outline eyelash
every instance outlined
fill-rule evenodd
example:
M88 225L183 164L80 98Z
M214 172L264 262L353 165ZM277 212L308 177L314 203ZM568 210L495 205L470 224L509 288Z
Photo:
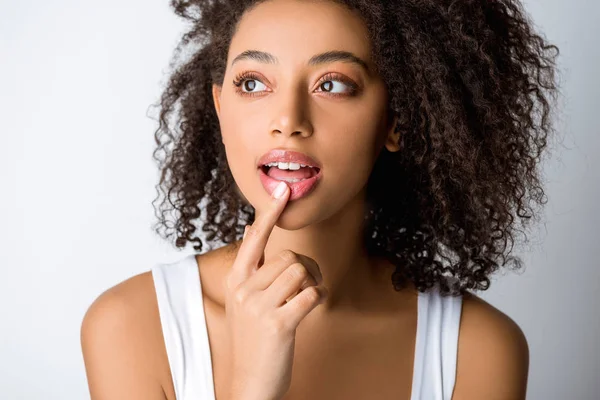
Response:
M339 97L354 96L358 91L358 85L353 82L342 75L334 73L329 73L323 76L319 82L319 88L324 83L330 81L338 81L343 83L349 87L349 91L345 94L337 93L324 92L329 94L334 97ZM263 92L244 92L241 87L246 80L256 80L262 82L260 77L256 74L252 72L244 72L237 75L233 82L234 87L237 93L243 96L255 97Z

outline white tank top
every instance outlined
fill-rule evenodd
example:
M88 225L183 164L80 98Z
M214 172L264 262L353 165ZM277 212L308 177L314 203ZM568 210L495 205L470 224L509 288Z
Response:
M215 400L215 396L210 348L205 318L200 278L195 254L192 254L176 262L156 264L151 270L155 287L162 329L175 392L177 400ZM455 381L458 337L462 302L462 297L442 297L437 290L418 294L418 317L414 358L411 400L451 400Z

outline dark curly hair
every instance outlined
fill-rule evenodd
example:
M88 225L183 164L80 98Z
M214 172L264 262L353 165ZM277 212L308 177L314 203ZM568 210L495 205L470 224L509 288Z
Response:
M531 203L542 205L547 202L540 178L539 165L550 134L554 132L552 114L558 91L555 64L559 49L534 30L532 23L518 0L335 0L361 15L369 30L374 62L389 91L389 107L399 118L401 152L381 151L367 184L367 211L364 238L370 256L384 257L396 267L391 280L397 291L409 281L422 293L437 284L444 295L460 295L467 289L486 290L490 285L489 275L509 263L517 270L523 264L519 257L510 256L514 242L516 216L524 228L531 218L537 219ZM240 239L245 225L254 222L254 209L239 192L228 166L212 95L212 82L222 85L229 45L242 14L265 0L170 0L175 13L191 23L176 48L170 66L172 72L160 99L158 125L155 135L157 147L153 154L162 173L156 192L165 196L156 212L156 232L166 238L176 235L175 246L182 249L188 241L196 243L194 250L201 250L204 242L195 235L194 220L201 219L206 244L218 240L228 244ZM176 212L174 225L166 219L169 210ZM187 59L181 60L183 50L189 50Z

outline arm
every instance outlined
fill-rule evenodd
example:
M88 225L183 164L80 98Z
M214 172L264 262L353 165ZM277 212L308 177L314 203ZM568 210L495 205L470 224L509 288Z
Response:
M151 368L154 363L151 359L153 353L144 339L149 334L144 332L143 312L136 311L136 302L131 300L131 287L135 277L102 293L91 305L84 316L81 327L81 344L89 388L92 400L167 400L158 378Z
M458 348L457 374L454 392L452 399L457 400L486 399L491 400L525 400L527 384L529 363L529 350L526 338L519 326L505 314L473 294L467 293L464 297Z

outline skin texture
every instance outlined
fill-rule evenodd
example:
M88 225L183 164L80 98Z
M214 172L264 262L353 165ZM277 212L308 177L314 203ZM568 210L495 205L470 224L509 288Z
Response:
M243 15L228 49L222 85L212 84L211 95L228 166L238 191L254 209L258 220L270 201L258 178L256 163L261 155L274 147L303 151L321 161L323 178L316 190L305 198L287 204L271 234L264 253L267 261L287 248L316 260L329 293L326 303L314 309L298 327L291 389L283 399L366 399L378 392L378 399L409 398L416 323L416 285L409 282L398 292L390 283L395 264L367 252L362 237L367 194L365 185L381 153L401 154L404 131L397 129L400 119L389 111L390 98L388 88L376 70L367 26L357 14L335 3L277 0L259 4ZM128 279L102 293L89 308L82 323L81 342L92 399L175 399L157 309L152 277L148 271ZM525 396L529 358L528 344L522 331L507 315L465 290L459 338L457 376L453 400L470 399L514 400ZM240 243L232 240L227 246L198 255L218 400L227 392L229 350L225 314L225 282ZM305 65L313 55L330 50L348 50L366 61L371 73L364 72L360 67L339 61L317 66ZM254 90L264 92L249 98L236 92L232 82L243 71L252 71L261 77ZM331 72L358 83L359 90L356 96L334 97L325 90L345 92L345 84L332 79L333 89L320 78ZM280 64L265 64L247 59L230 66L233 58L248 49L267 51L277 58ZM327 366L317 374L314 370L317 365ZM369 349L361 353L349 350L359 348ZM333 344L340 344L337 352L332 351Z
M378 75L369 75L356 65L342 62L335 62L307 68L306 63L313 55L332 50L351 52L366 61L372 71L371 52L365 25L355 14L334 3L308 3L282 1L258 5L243 18L231 43L224 82L233 81L241 72L254 71L264 77L253 89L254 98L238 94L233 85L213 86L213 94L229 165L236 183L246 198L256 208L256 220L269 202L269 194L264 190L258 177L257 160L272 148L292 149L309 154L321 162L322 180L310 195L287 204L271 234L265 253L266 260L286 249L299 252L316 260L323 272L325 284L332 296L326 311L343 302L351 303L377 292L382 282L375 282L373 261L366 254L362 241L363 217L365 210L365 186L376 159L385 144L390 151L398 151L398 134L394 133L394 125L386 126L387 95L384 84ZM249 49L257 49L271 53L279 59L279 65L264 65L255 61L243 60L228 68L236 56ZM323 84L322 77L332 72L358 84L360 95L350 96L350 86L337 80L332 87Z
M416 323L415 303L406 292L397 302L406 306L382 315L373 312L361 320L336 316L317 324L306 319L301 324L297 333L292 391L284 399L372 399L372 393L379 393L381 399L409 398L411 383ZM103 292L91 305L84 318L81 329L81 341L89 387L92 400L147 399L174 400L175 396L159 318L151 272L145 272L127 279ZM525 399L529 354L526 338L518 325L502 312L471 293L464 296L459 338L456 383L452 400L492 399L497 400ZM228 353L222 289L232 253L230 245L198 256L207 324L211 350L217 400L224 399L230 374L227 365ZM360 358L355 350L332 354L339 342L348 343L349 348L369 348L366 356ZM396 362L390 370L390 356Z
M328 28L318 26L325 16L297 21L293 15L264 11L275 2L248 0L171 0L174 11L192 25L179 44L173 62L176 66L160 99L155 156L162 173L158 187L157 232L181 248L191 243L199 253L217 243L231 244L240 239L245 225L254 221L264 199L253 184L254 160L273 145L297 146L326 163L323 184L312 196L323 208L311 209L308 199L285 211L281 223L299 233L297 215L303 215L301 225L330 224L347 211L355 216L366 184L365 225L358 242L371 259L384 259L394 266L391 283L398 290L410 283L423 292L438 284L443 294L462 294L466 289L483 290L489 288L491 274L502 267L519 269L522 260L512 252L515 237L537 217L535 207L546 203L538 166L553 129L550 110L556 90L554 60L559 50L537 34L518 0L418 0L397 2L376 0L301 1L302 9L313 10L319 5L340 11L326 13L325 27L335 25L345 34L333 41L325 35ZM331 86L344 92L344 84L318 72L327 67L301 68L306 46L325 48L319 40L370 52L371 78L364 81L366 91L355 97L332 97ZM251 46L267 46L278 51L279 64L245 65L260 76L257 80L243 83L258 85L256 97L234 97L231 90L241 65L232 65L231 45L241 41L240 28L256 39ZM387 122L396 121L394 141L384 147L374 138L386 138ZM385 82L389 119L382 118L381 89L377 75ZM241 128L246 135L240 140L252 150L242 154L232 140ZM214 86L223 87L223 118L218 116ZM259 20L248 29L248 16L259 13L278 18ZM348 169L348 160L352 160L352 177L337 178ZM349 69L339 72L358 81L360 77ZM366 261L359 258L358 277ZM338 23L344 14L356 16ZM235 109L243 118L227 113ZM336 151L332 143L346 152Z

